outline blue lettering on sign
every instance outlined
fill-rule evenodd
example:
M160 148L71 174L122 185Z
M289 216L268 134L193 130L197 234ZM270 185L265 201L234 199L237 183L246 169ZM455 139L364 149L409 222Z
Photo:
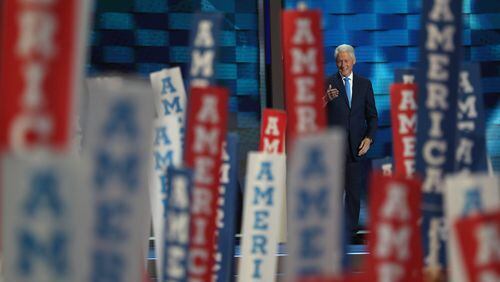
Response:
M260 269L260 267L262 263L262 259L254 259L254 271L252 277L252 278L257 279L261 279L262 277Z
M68 263L69 259L67 256L68 252L67 249L68 239L64 233L57 231L52 234L49 241L45 243L39 242L34 234L26 230L21 230L17 237L19 241L20 249L20 255L17 262L17 266L21 275L26 276L32 275L34 270L34 261L36 257L50 266L54 274L58 276L63 276L67 274L68 270Z
M169 93L173 93L177 92L177 91L172 82L172 78L168 76L162 79L162 89L161 94L163 95Z
M170 103L170 101L166 99L162 99L161 102L164 108L164 113L165 115L169 115L172 113L170 112L178 113L182 112L182 108L180 104L180 99L177 95L177 97L174 97Z
M262 162L261 164L261 168L257 176L257 179L261 181L264 176L268 177L264 180L271 181L273 180L273 176L271 170L271 166L273 165L269 162Z
M255 211L255 214L254 212L255 219L253 228L256 230L267 230L269 226L265 220L269 218L269 211L265 210L261 210L259 211Z
M127 101L118 101L110 110L110 116L106 123L104 127L104 132L103 136L107 138L111 137L118 134L124 134L133 139L137 136L138 132L137 124L134 122L135 118L135 110L134 106L131 102Z
M301 219L305 218L308 212L311 207L315 207L321 216L325 216L328 212L328 204L327 200L328 198L329 191L325 187L320 189L316 194L313 194L313 191L309 191L306 189L302 189L298 191L299 206L297 210L297 214Z
M168 135L168 131L166 126L162 126L160 127L155 128L155 139L154 144L157 145L167 145L172 144Z
M311 227L305 229L301 231L300 236L302 244L301 243L300 254L303 258L315 258L323 255L322 249L319 243L317 238L322 236L323 228L319 227Z
M323 152L318 148L313 148L306 154L308 158L306 165L301 173L304 178L308 178L312 176L313 175L318 175L316 174L325 175L326 173L326 167L324 163L323 156Z
M254 197L253 204L256 205L260 204L259 198L260 199L267 200L266 205L270 206L273 205L273 194L274 190L273 187L269 187L264 191L261 190L260 187L256 186L254 192L255 196Z
M466 216L471 214L473 212L478 212L482 211L482 205L481 194L478 188L475 188L475 189L467 191L465 195L465 203L464 208L462 212L462 216Z
M116 174L117 178L122 180L122 184L128 188L128 190L132 192L136 190L139 182L138 175L138 169L139 162L137 154L132 154L125 156L122 160L117 160L113 159L112 155L108 152L102 150L97 153L96 159L97 163L94 182L95 181L96 186L102 189L111 178Z
M127 239L127 235L126 231L122 229L123 222L120 222L121 219L126 218L127 214L130 214L130 208L123 202L115 201L113 202L109 201L104 203L99 203L97 207L96 230L97 236L102 239L111 240L116 242L123 241Z
M173 152L174 151L170 150L162 154L161 152L155 151L154 154L155 166L155 170L162 170L162 171L167 167L172 165L173 163Z
M105 251L96 251L93 255L93 267L95 271L92 275L91 282L119 282L124 280L123 273L126 273L122 270L126 267L124 259L122 255Z
M258 254L256 253L260 251L260 252L262 255L266 255L267 253L266 248L265 248L267 244L267 238L265 235L261 234L259 235L253 235L252 240L252 251L251 249L252 254Z
M54 216L57 217L61 216L63 211L63 206L62 201L59 194L59 184L57 179L53 172L49 171L41 172L34 175L30 186L30 193L25 203L24 208L25 212L30 216L34 216L39 208L40 210L44 206L49 210L51 210Z

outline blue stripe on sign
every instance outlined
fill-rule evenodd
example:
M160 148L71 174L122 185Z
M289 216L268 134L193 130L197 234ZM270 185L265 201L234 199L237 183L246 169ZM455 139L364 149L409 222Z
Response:
M115 13L107 12L99 15L98 24L99 28L104 29L121 29L119 30L128 29L134 29L134 21L133 14L127 13Z
M471 49L471 60L474 61L500 61L500 45L489 45L487 46L482 46L478 47L472 46Z
M103 50L103 61L109 63L130 63L134 62L134 52L133 48L128 47L116 46L104 46L102 50Z

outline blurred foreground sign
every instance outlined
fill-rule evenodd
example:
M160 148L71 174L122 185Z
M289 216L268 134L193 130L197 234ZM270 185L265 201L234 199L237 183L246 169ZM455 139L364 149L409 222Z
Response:
M69 281L87 281L88 268L89 240L91 233L91 218L93 211L91 204L91 192L86 185L88 168L85 162L59 155L40 154L20 157L5 156L2 162L2 169L1 174L3 193L2 211L3 249L4 274L6 281L31 281L36 282Z
M420 182L402 175L388 177L378 173L372 176L370 188L370 235L368 246L369 253L367 273L370 281L422 281L422 256L421 237L418 222L421 212L420 208L421 200Z
M93 226L92 248L90 252L91 270L89 276L92 280L139 281L145 261L144 246L149 235L150 217L148 190L148 170L150 166L150 160L153 113L153 94L149 85L145 82L133 79L105 79L101 80L89 80L89 111L86 133L84 141L84 154L92 160L92 190L94 201L93 207L97 214Z
M449 269L448 273L451 281L459 282L464 281L468 281L467 279L464 262L464 257L460 250L456 229L453 228L454 223L459 219L476 214L480 214L496 210L500 210L500 198L499 181L497 177L491 176L485 174L477 174L459 173L461 174L452 175L446 178L445 203L445 213L446 219L450 227L448 230L448 245Z
M78 0L40 1L4 0L0 6L2 23L0 33L2 35L0 51L0 99L0 150L24 150L34 146L46 146L59 149L66 149L70 142L70 127L73 126L71 114L75 100L78 96L82 82L86 42L90 1Z
M321 276L342 276L342 263L344 252L343 234L344 218L342 199L344 176L345 135L343 131L335 129L315 136L306 136L297 138L290 158L290 170L287 175L289 188L287 192L289 201L288 220L289 254L286 261L286 271L288 281L298 281L299 277L312 275Z

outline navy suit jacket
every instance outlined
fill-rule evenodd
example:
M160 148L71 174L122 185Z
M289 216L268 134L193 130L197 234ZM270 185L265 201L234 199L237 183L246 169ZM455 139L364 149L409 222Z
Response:
M363 138L368 137L373 141L378 124L378 116L375 103L373 89L370 80L353 73L353 90L352 94L351 109L349 106L345 88L340 73L338 72L327 79L325 90L330 86L339 90L340 94L335 98L327 103L327 114L329 126L339 126L346 130L348 140L347 145L352 157L357 161L361 159L358 155L358 148Z

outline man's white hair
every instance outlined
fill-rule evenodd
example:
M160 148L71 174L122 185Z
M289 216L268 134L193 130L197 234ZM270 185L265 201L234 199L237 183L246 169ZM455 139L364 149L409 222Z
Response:
M345 44L341 44L343 45L340 45L335 49L334 56L336 60L338 55L341 52L347 52L355 62L356 59L354 49L351 45Z

